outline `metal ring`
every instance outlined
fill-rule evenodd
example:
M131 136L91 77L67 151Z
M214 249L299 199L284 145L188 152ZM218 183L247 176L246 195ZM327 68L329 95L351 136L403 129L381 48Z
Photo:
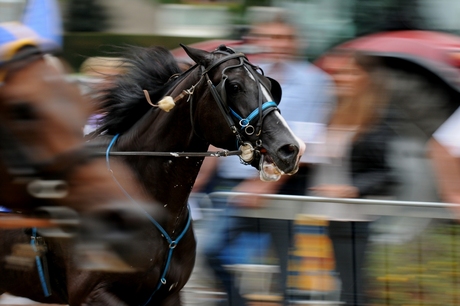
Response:
M249 121L246 119L241 119L239 122L240 126L243 128L247 127L249 125Z
M248 135L253 135L255 131L255 128L251 125L247 125L245 128L245 133Z
M260 139L256 140L256 145L257 147L261 147L262 145L262 141L263 140Z
M177 242L176 241L172 241L169 245L169 248L172 249L176 248L177 244Z
M163 278L162 277L161 282L164 286L166 284L166 280L167 279Z

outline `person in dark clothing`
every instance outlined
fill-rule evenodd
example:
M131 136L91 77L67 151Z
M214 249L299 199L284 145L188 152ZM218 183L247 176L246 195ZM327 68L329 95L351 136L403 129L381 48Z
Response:
M310 189L315 195L327 197L350 198L367 198L387 196L391 194L392 172L387 161L388 142L396 135L385 119L386 105L383 70L379 69L378 59L361 54L345 52L341 54L336 54L324 65L335 81L338 102L337 107L331 118L326 135L322 152L327 161L319 166L314 179L316 185ZM333 245L337 271L341 282L341 301L350 306L366 305L363 269L365 252L369 236L369 225L373 218L362 213L357 204L345 207L332 204L328 206L329 234Z

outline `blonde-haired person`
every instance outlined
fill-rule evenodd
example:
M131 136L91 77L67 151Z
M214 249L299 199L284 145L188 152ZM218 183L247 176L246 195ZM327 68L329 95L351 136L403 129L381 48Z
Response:
M387 145L394 135L391 127L386 122L386 103L385 76L377 58L361 54L344 51L330 56L323 65L333 78L336 88L337 105L328 124L324 142L319 153L326 161L319 165L314 179L315 185L311 189L313 195L342 198L357 198L390 195L392 191L390 187L393 180L390 167L387 161ZM361 213L358 205L344 207L339 205L330 204L323 211L330 221L329 232L334 248L337 272L341 281L341 300L347 305L365 305L362 266L369 233L369 223L373 219Z

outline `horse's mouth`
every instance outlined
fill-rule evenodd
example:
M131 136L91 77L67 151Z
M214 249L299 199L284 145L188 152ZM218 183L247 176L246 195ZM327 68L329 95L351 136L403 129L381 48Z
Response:
M270 155L266 154L262 154L259 163L259 169L260 179L267 182L272 181L276 181L280 179L280 177L285 173L277 167Z

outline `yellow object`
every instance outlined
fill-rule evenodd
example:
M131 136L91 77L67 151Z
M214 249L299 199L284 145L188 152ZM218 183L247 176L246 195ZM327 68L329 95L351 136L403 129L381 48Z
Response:
M173 107L174 109L175 104L174 99L170 96L165 96L163 99L158 102L158 107L166 112L169 112Z
M336 289L336 280L334 276L335 262L333 252L332 242L327 235L327 227L329 223L327 219L321 216L303 215L298 215L294 223L294 247L291 251L288 269L289 273L288 280L288 287L295 290L316 291L332 291Z

